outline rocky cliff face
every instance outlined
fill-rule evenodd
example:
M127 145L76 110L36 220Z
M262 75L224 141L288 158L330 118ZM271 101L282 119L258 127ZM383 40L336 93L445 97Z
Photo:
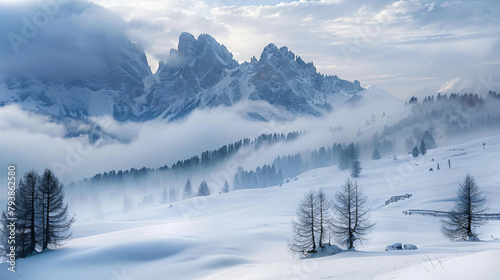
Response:
M178 50L171 50L169 59L166 63L162 63L157 74L158 81L153 90L154 107L158 108L158 114L163 113L163 117L172 120L184 117L195 108L201 108L221 106L230 106L243 101L264 101L277 108L295 116L302 115L320 116L347 101L355 94L363 89L357 81L353 82L342 80L335 76L326 76L318 73L312 63L307 63L284 47L279 49L274 44L270 44L264 48L259 60L254 58L248 63L238 64L226 48L209 35L203 34L196 39L190 34L184 33L180 36ZM246 112L260 120L265 119L262 112Z
M96 45L101 48L93 58L98 66L99 71L93 71L91 75L62 80L51 80L42 76L24 75L20 73L7 72L2 74L0 105L15 103L28 110L50 115L57 119L87 119L92 116L108 114L120 121L144 121L157 118L173 121L186 117L192 110L222 106L229 107L239 103L254 104L242 113L248 118L261 121L273 119L283 119L306 115L319 117L348 102L359 99L358 93L363 90L358 81L350 82L337 77L320 74L312 63L306 63L285 47L279 48L273 44L266 46L258 60L254 57L251 61L239 64L228 50L208 34L202 34L197 38L188 33L181 33L177 49L171 49L167 62L161 62L156 75L150 72L144 52L125 38L115 38L107 43ZM273 110L273 114L269 113L269 104Z

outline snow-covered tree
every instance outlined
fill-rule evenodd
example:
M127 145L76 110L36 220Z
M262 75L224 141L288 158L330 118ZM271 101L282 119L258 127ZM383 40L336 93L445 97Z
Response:
M183 190L182 199L186 199L190 198L194 196L193 193L192 185L189 179L188 179L185 185Z
M488 209L484 206L486 198L480 191L473 177L468 174L460 185L455 206L448 217L442 220L442 233L451 240L456 240L460 239L465 240L477 240L477 235L474 230L488 221L482 214Z
M330 232L332 225L332 220L330 215L330 211L332 206L331 200L327 196L323 189L320 189L315 196L315 204L317 211L315 226L318 233L318 247L322 249L322 250L326 248L325 244L330 244Z
M208 185L205 180L201 182L197 192L196 195L197 196L209 196L211 193L209 188Z
M295 254L299 254L303 256L307 256L311 253L317 253L316 239L317 209L315 202L316 202L316 193L312 190L307 192L297 208L297 219L292 219L292 226L294 235L292 240L288 242L288 246L291 252Z
M168 201L168 194L166 188L163 188L160 198L159 203L162 204L166 204Z
M423 155L425 155L427 152L426 144L425 144L424 140L422 140L420 146L420 153Z
M334 234L337 238L339 243L343 244L348 249L354 249L355 242L364 240L366 235L370 232L374 225L369 222L369 214L370 210L367 204L367 197L363 194L361 189L356 181L352 181L348 179L337 193L333 205L333 209L335 213L335 217L333 220L333 225L332 229Z
M412 156L414 157L418 157L420 152L419 151L418 147L415 146L412 151Z
M169 202L174 202L178 201L179 197L178 196L178 192L176 188L172 187L169 190Z
M355 178L359 177L360 174L362 169L361 164L359 161L359 160L356 159L352 162L351 175L354 179Z
M375 148L374 153L373 151L372 158L373 160L377 160L381 159L381 156L377 148Z
M222 190L223 193L228 193L230 191L230 187L228 182L227 179L224 183Z
M437 146L434 139L431 134L427 131L426 130L422 138L422 142L423 140L427 149L432 149L437 148Z

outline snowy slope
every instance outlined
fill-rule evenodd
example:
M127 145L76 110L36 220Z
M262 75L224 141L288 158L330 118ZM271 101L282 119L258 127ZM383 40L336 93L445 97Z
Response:
M460 93L458 94L471 93L475 93L485 95L491 90L495 90L496 91L500 90L497 86L497 84L491 81L491 76L488 80L483 77L479 77L478 79L471 79L467 77L455 77L444 84L437 92L443 94Z
M500 254L500 221L492 221L480 229L482 242L449 242L440 232L440 218L414 215L405 217L401 211L412 209L450 210L458 184L468 172L472 174L483 192L487 195L490 212L500 213L498 184L499 180L500 135L431 150L427 155L414 159L402 154L397 155L398 161L388 157L377 161L367 160L362 163L364 169L359 181L369 199L372 210L371 220L377 223L368 241L353 251L315 259L299 260L288 254L285 241L291 236L291 219L295 214L296 205L309 188L323 188L331 197L349 174L332 167L311 170L298 176L298 180L279 187L237 191L201 199L191 199L175 203L171 206L138 206L129 214L108 214L105 220L79 220L74 226L74 237L65 247L20 260L15 274L7 271L7 264L0 264L0 279L116 279L333 279L496 279L500 269L496 263ZM396 242L416 244L418 251L384 251L385 247ZM383 204L392 195L414 194L412 198L387 205ZM430 172L429 168L435 168L439 162L442 170ZM449 170L446 164L449 158L452 164ZM486 149L481 148L483 142L487 143Z

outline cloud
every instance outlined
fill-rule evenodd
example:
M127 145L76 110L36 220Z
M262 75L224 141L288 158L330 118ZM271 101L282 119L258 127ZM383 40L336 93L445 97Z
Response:
M9 71L10 75L42 78L52 81L83 80L98 77L105 74L116 60L117 49L129 47L129 39L125 33L126 29L123 20L112 12L92 3L83 1L55 0L47 1L29 1L17 3L0 3L0 17L2 21L0 28L0 73Z
M253 56L259 57L262 50L269 43L285 46L307 61L313 61L319 71L350 80L360 80L364 85L371 75L403 73L407 77L432 75L437 78L425 84L414 82L386 81L378 85L391 92L400 95L409 95L422 86L439 86L453 76L500 74L486 62L498 60L497 47L500 41L498 34L499 24L496 16L500 11L500 2L491 0L478 2L409 0L405 1L253 1L226 1L176 0L168 1L152 0L139 2L130 0L92 0L94 4L102 5L106 10L82 1L65 1L68 8L49 21L28 44L20 44L19 49L24 51L22 57L12 56L12 47L6 36L0 36L0 56L5 65L12 65L21 71L50 74L55 77L64 76L79 77L102 71L107 67L101 63L106 53L112 53L122 38L129 38L144 48L150 61L150 65L155 69L159 60L167 60L170 48L176 48L179 34L186 31L196 35L208 32L229 49L240 62L249 60ZM21 35L24 16L31 21L41 6L30 1L18 4L2 3L0 34L16 33ZM96 52L104 41L109 52ZM90 40L95 37L107 40Z
M136 1L92 0L122 15L128 25L128 33L133 40L142 44L151 58L157 60L166 60L170 48L176 47L179 34L185 30L193 34L209 33L228 48L239 61L249 61L252 56L259 57L262 50L269 43L285 46L307 61L313 61L319 71L351 80L357 79L364 83L370 75L402 73L406 76L418 77L431 71L437 79L425 84L407 81L405 94L409 95L422 86L439 86L453 76L475 75L479 73L490 73L491 69L480 68L479 63L486 62L491 58L477 56L479 51L494 56L492 48L483 47L477 51L473 48L450 56L449 51L463 43L468 46L467 41L474 37L476 43L483 39L489 41L484 46L490 46L500 38L493 33L500 28L495 14L500 12L500 4L496 1L486 1L478 3L412 0L406 1L322 1L220 1L177 0L169 1L145 1L146 5L138 5ZM402 83L388 81L378 85L401 96ZM465 67L448 69L445 64L459 60ZM348 58L343 50L353 47L355 51ZM432 60L433 69L428 69ZM409 47L398 46L404 43Z
M156 168L166 164L171 165L177 161L201 154L202 151L215 149L232 142L248 137L252 138L262 133L270 133L277 129L283 129L284 133L286 129L274 123L253 122L242 119L237 110L227 110L227 108L216 108L212 110L196 111L186 120L173 123L166 123L160 120L143 123L117 123L109 116L96 117L92 120L102 126L104 131L114 137L103 138L94 143L90 143L88 137L64 138L66 133L65 126L51 122L47 117L23 111L16 106L0 107L0 154L2 154L0 165L5 166L11 163L16 164L20 170L28 170L34 168L42 172L44 168L52 168L57 169L66 183L104 171L146 166Z
M276 146L260 151L249 162L248 156L236 159L237 164L249 169L253 169L261 165L271 163L275 157L332 144L336 142L350 141L358 131L358 127L363 127L373 112L380 116L383 110L389 111L399 107L382 100L380 106L360 108L350 107L321 119L306 117L287 122L257 122L243 119L241 110L249 108L243 105L230 108L223 107L200 111L196 110L185 120L173 123L166 123L159 120L142 123L117 123L109 116L92 118L110 137L102 138L92 144L86 135L72 138L65 138L67 126L51 122L47 117L23 111L16 106L0 107L0 166L15 164L21 174L33 168L41 172L46 168L51 168L59 174L64 183L83 179L105 171L145 167L156 168L198 155L207 150L217 149L224 145L246 138L252 139L263 133L287 133L293 131L308 131L308 134L297 141L284 145ZM333 133L330 127L344 126L344 133ZM349 119L349 126L345 124L345 119Z
M18 133L22 134L28 132L34 134L44 134L50 137L63 137L65 130L63 125L50 122L49 117L43 116L39 116L33 113L27 112L23 112L17 105L11 105L0 108L0 131L8 131L13 134Z

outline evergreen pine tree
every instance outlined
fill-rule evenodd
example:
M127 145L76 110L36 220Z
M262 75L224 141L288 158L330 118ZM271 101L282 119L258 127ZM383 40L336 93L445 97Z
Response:
M16 216L24 221L26 228L21 234L26 235L24 238L27 246L20 256L21 257L25 257L35 251L37 241L36 237L38 229L37 222L41 216L39 209L39 205L41 201L41 196L39 195L40 177L36 171L32 170L26 173L20 181L18 187L16 203Z
M418 157L419 155L419 149L415 146L412 151L412 156L414 157Z
M223 193L228 193L230 191L230 187L228 182L227 179L224 183L222 190Z
M74 217L69 219L68 218L68 204L64 204L64 198L65 196L62 184L52 171L47 168L42 176L39 191L41 195L42 215L43 218L42 235L40 240L42 251L50 246L61 246L71 235L70 227L74 221Z
M278 171L276 178L277 182L277 184L281 184L284 178L283 175L283 174L281 167Z
M176 189L171 187L169 190L169 202L174 202L178 200L178 193Z
M188 179L183 190L182 200L183 199L187 199L193 197L193 192L192 185L189 179Z
M351 175L354 179L355 178L359 177L360 174L362 169L360 162L357 159L352 162Z
M425 144L427 149L432 149L437 148L437 146L434 139L428 131L425 131L424 136L423 134L422 140L423 140Z
M425 144L424 140L422 140L420 146L420 153L423 155L425 155L427 152L426 144Z
M209 196L211 193L209 188L208 185L205 180L201 182L197 192L196 195L197 196Z
M160 198L159 203L162 204L166 204L168 201L168 194L166 188L163 188Z
M31 253L30 249L31 245L29 242L29 220L18 214L18 211L23 210L15 203L20 203L24 204L21 197L18 192L20 185L24 184L21 179L16 189L15 199L12 203L7 205L0 218L0 245L1 255L7 259L14 258L23 258ZM12 246L14 250L10 250ZM12 220L14 218L17 220Z

